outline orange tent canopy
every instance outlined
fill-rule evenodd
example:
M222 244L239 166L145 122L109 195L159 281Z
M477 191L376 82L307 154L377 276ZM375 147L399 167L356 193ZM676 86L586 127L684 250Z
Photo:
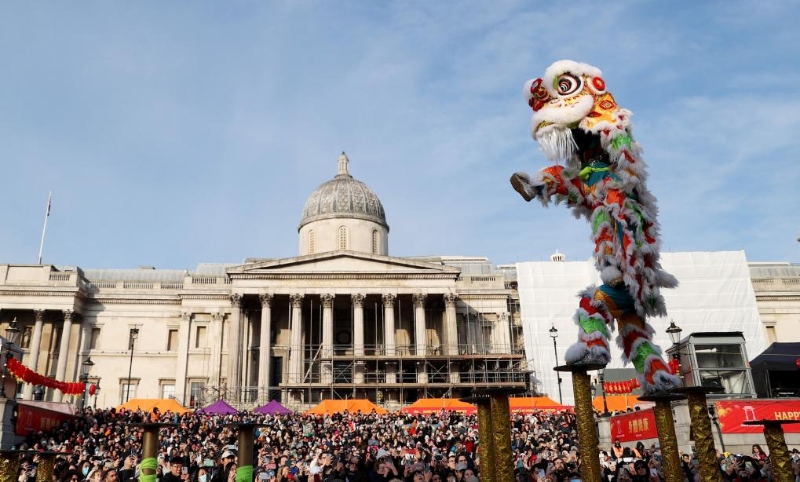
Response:
M544 396L540 397L515 397L509 398L509 404L511 413L518 412L547 411L558 411L572 409L568 406L562 405L548 397Z
M460 412L470 414L476 411L477 407L461 400L448 398L424 398L418 400L411 405L402 408L400 412L415 414L422 414L435 413L443 410Z
M385 414L387 411L368 400L362 399L353 399L349 400L324 400L316 406L308 410L306 413L313 414L323 414L340 413L346 411L351 413L356 412L369 413L373 410L379 414Z
M653 405L650 403L639 401L638 397L631 395L606 395L606 403L610 412L619 411L625 411L629 408L633 409L637 405L644 408ZM595 410L604 411L603 396L596 396L593 400L593 407Z
M183 406L173 399L130 399L129 401L117 407L117 410L125 409L132 411L140 410L148 412L151 412L154 407L158 408L159 412L164 413L168 411L181 414L191 411Z

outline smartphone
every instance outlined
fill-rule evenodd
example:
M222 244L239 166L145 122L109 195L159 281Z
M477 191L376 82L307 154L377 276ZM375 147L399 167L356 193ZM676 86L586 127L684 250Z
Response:
M746 461L745 464L746 469L751 470L752 470L752 462L748 461Z
M262 481L268 480L269 478L268 474L265 472L263 472L259 474L259 479Z
M188 474L188 468L184 466L185 467L182 467L181 471L182 475L184 475Z
M650 468L650 472L651 476L657 476L657 470L654 468Z

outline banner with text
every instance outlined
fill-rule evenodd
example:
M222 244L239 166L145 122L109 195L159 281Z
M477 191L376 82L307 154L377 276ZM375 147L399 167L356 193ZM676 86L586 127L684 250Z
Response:
M618 439L622 442L628 442L654 438L658 437L654 413L651 408L646 410L640 410L611 417L610 422L611 437L612 441Z
M15 430L16 434L25 436L31 433L42 432L46 432L59 427L66 421L78 418L67 413L48 410L38 407L20 403L18 406L18 413Z
M743 400L716 401L716 409L719 419L720 428L723 433L762 433L764 427L743 425L743 422L767 419L772 420L800 420L800 400L764 400L747 399ZM800 433L800 424L788 424L783 426L784 433Z

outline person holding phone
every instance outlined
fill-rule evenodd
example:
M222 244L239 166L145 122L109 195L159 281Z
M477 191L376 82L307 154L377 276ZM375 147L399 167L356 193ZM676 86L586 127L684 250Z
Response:
M162 476L161 482L184 482L188 480L188 471L183 469L187 467L182 457L178 456L173 456L169 462L169 472Z

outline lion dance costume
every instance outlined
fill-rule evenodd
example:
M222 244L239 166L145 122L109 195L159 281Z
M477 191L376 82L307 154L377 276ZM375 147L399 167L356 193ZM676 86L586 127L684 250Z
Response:
M618 324L617 343L623 351L623 360L634 365L640 382L646 393L667 390L681 384L661 357L661 349L652 342L654 330L646 321L647 316L665 316L666 310L660 288L677 287L677 280L661 268L659 261L659 242L656 201L646 187L646 167L631 133L631 111L620 108L607 90L600 70L587 64L564 60L550 65L542 78L529 81L524 85L524 94L534 112L532 120L532 134L546 156L557 164L532 175L517 172L510 178L513 186L527 202L537 197L545 207L554 199L556 203L566 202L577 218L585 217L591 224L595 263L603 284L589 287L580 294L579 306L574 319L579 328L579 341L568 349L565 358L568 364L606 364L610 361L609 338L615 318Z

